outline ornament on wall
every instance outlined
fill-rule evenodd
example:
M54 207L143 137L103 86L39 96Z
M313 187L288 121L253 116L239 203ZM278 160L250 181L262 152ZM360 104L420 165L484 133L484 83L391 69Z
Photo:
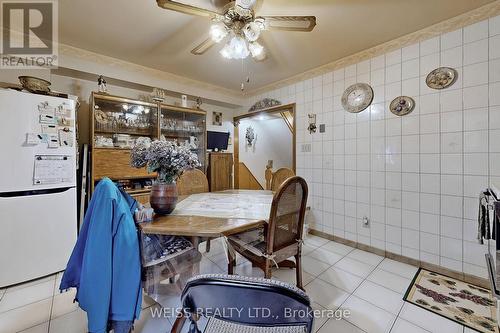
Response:
M373 90L369 84L363 83L357 83L348 87L344 92L341 100L343 108L348 112L353 113L358 113L366 109L372 103L374 94L373 95Z
M187 95L181 95L181 106L187 108L188 106L188 102Z
M280 101L273 99L269 98L265 98L255 103L249 110L249 112L251 112L268 108L281 105L282 104Z
M391 112L396 115L398 116L402 116L406 115L410 113L414 110L415 105L415 101L410 97L406 96L400 96L392 100L389 107Z
M247 146L251 146L254 145L256 138L256 136L254 130L250 125L248 128L247 126L245 137L247 145Z
M426 78L426 83L429 88L438 90L447 88L454 84L458 78L458 74L456 70L452 68L448 67L442 67L435 69L428 74Z
M164 102L167 94L166 95L166 91L160 88L153 88L153 90L151 94L153 101L158 102Z
M308 118L309 124L307 129L308 129L310 134L315 133L317 129L316 120L316 114L308 114Z
M98 84L98 92L102 93L107 94L107 83L105 79L101 74L98 78L97 82Z
M195 104L196 109L200 109L202 104L203 104L203 102L201 98L202 97L197 97L196 100L196 106Z
M212 124L218 126L222 126L222 113L220 112L213 112L212 120L213 118Z

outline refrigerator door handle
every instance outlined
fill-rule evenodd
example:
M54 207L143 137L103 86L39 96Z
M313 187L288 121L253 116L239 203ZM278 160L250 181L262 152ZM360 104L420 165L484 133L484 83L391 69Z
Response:
M73 186L71 187L67 187L48 189L32 190L20 191L4 192L0 192L0 198L7 198L18 197L27 196L44 195L58 193L63 193L75 187Z

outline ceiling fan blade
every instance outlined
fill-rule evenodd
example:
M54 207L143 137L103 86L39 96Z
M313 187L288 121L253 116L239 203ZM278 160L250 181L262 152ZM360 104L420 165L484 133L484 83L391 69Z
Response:
M266 22L267 28L270 30L295 31L308 32L312 31L316 25L316 16L263 16Z
M171 0L157 0L158 6L164 9L175 11L186 14L205 17L211 18L215 17L219 15L219 13L206 9L193 6L179 2Z
M205 40L197 46L192 50L191 51L192 54L197 55L201 55L203 54L216 44L211 38L208 38Z

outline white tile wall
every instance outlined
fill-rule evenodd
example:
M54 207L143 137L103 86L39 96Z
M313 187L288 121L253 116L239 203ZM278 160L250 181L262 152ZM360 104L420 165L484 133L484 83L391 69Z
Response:
M297 173L307 179L310 189L309 201L317 230L469 274L486 277L483 253L488 249L476 241L477 195L496 177L500 177L500 16L472 25L315 78L264 94L255 99L271 96L285 103L297 102ZM370 82L374 91L374 101L368 109L358 114L348 114L341 106L341 95L346 87L357 82ZM440 66L452 66L459 72L459 78L452 87L441 91L429 89L425 83L426 74ZM401 94L409 95L416 100L416 107L412 114L398 118L388 111L388 103ZM317 114L318 123L326 124L326 132L311 134L306 130L308 112ZM312 144L311 153L301 152L302 144ZM370 225L367 229L361 222L364 215L370 218Z

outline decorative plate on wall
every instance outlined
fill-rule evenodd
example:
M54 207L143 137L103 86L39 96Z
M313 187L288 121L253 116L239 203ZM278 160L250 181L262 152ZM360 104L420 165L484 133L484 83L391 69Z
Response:
M405 96L400 96L392 100L389 107L391 112L396 115L399 116L403 116L408 114L412 112L415 106L415 102L411 97Z
M365 83L357 83L348 87L344 92L341 100L343 108L347 111L351 113L358 113L364 110L370 105L373 100L374 95L371 86Z
M458 76L458 74L456 70L452 68L446 67L440 67L430 72L426 78L426 83L429 88L434 89L444 89L454 84Z

